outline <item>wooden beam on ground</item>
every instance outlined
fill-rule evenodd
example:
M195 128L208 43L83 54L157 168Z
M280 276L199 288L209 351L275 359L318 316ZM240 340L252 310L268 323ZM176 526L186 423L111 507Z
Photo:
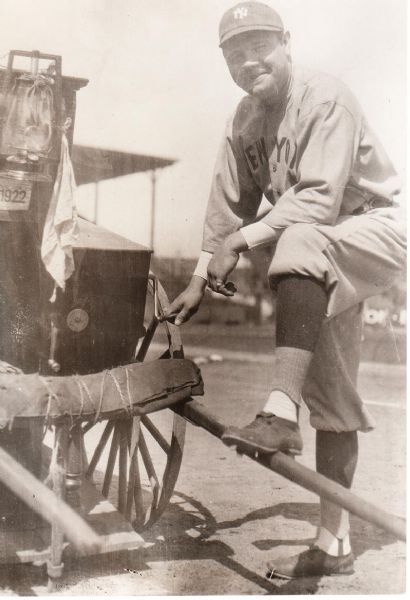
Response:
M351 513L387 531L395 536L400 540L406 541L406 519L392 515L357 496L339 484L306 467L284 453L278 452L273 454L254 456L249 454L247 456L267 468L273 471L347 510ZM209 410L198 401L192 400L173 409L193 424L203 428L220 439L227 426L219 422Z
M0 481L5 485L18 497L50 524L57 523L67 538L80 553L95 553L100 549L101 543L100 538L88 524L65 502L59 498L30 472L26 469L0 446Z

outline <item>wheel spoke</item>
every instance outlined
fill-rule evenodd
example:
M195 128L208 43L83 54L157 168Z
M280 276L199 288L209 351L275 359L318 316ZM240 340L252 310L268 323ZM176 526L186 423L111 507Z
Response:
M125 517L129 520L131 520L132 509L134 498L134 489L136 477L135 472L135 463L134 456L131 456L130 459L129 476L128 480L126 505L125 512Z
M135 502L135 498L136 492L134 488L138 485L140 488L140 483L138 461L138 446L140 427L140 417L134 417L131 426L128 430L128 440L130 460L129 476L127 494L127 499L125 515L128 520L131 520L133 502ZM137 491L137 500L138 506L136 505L137 514L142 513L143 510L141 489L139 489L139 497Z
M172 495L176 481L178 476L181 463L185 437L186 423L184 419L175 413L174 417L172 438L171 443L171 447L166 467L163 476L163 481L166 482L157 507L157 513L161 514Z
M114 421L108 421L101 437L95 450L86 473L86 478L91 478L98 463L100 459L102 453L107 443L111 433L114 427Z
M161 433L149 418L147 415L143 415L141 419L142 422L151 435L157 442L164 452L168 455L170 451L171 446L165 439Z
M138 528L144 525L146 520L142 494L142 488L140 475L138 459L138 449L134 455L133 459L134 467L134 476L133 493L136 516L135 523Z
M95 422L93 421L89 421L85 423L82 428L83 432L83 434L87 433L93 426L94 428Z
M133 456L138 445L140 432L140 427L141 417L137 416L133 418L131 427L128 430L128 438L129 452L131 458Z
M127 499L127 475L128 441L129 422L125 421L118 424L119 434L119 471L118 494L118 509L120 513L124 514L126 509Z
M102 491L103 496L107 498L111 482L116 459L119 445L120 431L118 425L119 424L115 424L114 432L108 460L104 480Z
M143 433L140 431L139 447L144 464L146 470L148 475L154 498L153 499L153 506L155 509L157 505L161 487L157 476L155 470L152 460L147 447Z
M140 346L136 354L135 360L138 362L143 362L145 358L153 338L158 325L158 319L154 316L151 321L148 327L144 337Z

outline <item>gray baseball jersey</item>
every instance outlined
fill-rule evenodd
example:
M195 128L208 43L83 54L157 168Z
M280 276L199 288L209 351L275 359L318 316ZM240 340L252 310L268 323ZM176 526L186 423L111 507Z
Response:
M403 268L405 261L405 227L398 217L396 198L399 191L397 175L383 148L370 128L356 100L346 86L333 77L295 67L288 95L280 107L267 108L250 96L243 98L229 123L218 155L205 222L203 250L212 253L227 236L241 228L246 240L252 239L252 247L257 246L258 235L262 244L275 244L268 275L273 287L277 278L285 274L298 274L324 281L328 294L327 320L323 327L303 394L310 411L312 425L318 429L334 431L370 430L375 424L359 397L356 387L361 335L360 302L390 287ZM261 221L254 224L263 194L273 207Z
M227 235L254 221L263 195L269 200L273 208L262 220L277 232L276 238L287 227L295 223L318 223L332 225L340 215L348 215L375 197L386 199L386 203L392 203L399 190L399 182L395 171L383 148L370 128L357 101L345 85L334 77L295 66L287 97L279 107L267 108L252 96L247 96L241 101L229 122L218 154L204 227L203 251L212 252Z

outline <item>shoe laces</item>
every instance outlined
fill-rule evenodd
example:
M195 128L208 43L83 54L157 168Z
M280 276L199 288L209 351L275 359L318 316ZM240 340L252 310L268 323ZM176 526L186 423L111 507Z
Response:
M272 413L261 411L256 416L256 420L270 420L275 419L278 417Z

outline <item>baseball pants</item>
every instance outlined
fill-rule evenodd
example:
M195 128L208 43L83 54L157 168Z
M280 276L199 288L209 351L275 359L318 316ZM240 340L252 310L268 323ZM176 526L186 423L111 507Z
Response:
M375 423L356 390L362 332L362 312L363 300L387 290L403 272L406 258L406 234L404 222L399 218L399 211L395 208L378 208L361 215L340 217L334 226L314 224L295 224L285 230L278 241L268 272L270 283L274 289L276 277L291 273L312 277L324 282L328 295L327 317L323 324L303 392L303 398L310 411L310 422L315 429L334 432L353 431L368 431L374 428Z

